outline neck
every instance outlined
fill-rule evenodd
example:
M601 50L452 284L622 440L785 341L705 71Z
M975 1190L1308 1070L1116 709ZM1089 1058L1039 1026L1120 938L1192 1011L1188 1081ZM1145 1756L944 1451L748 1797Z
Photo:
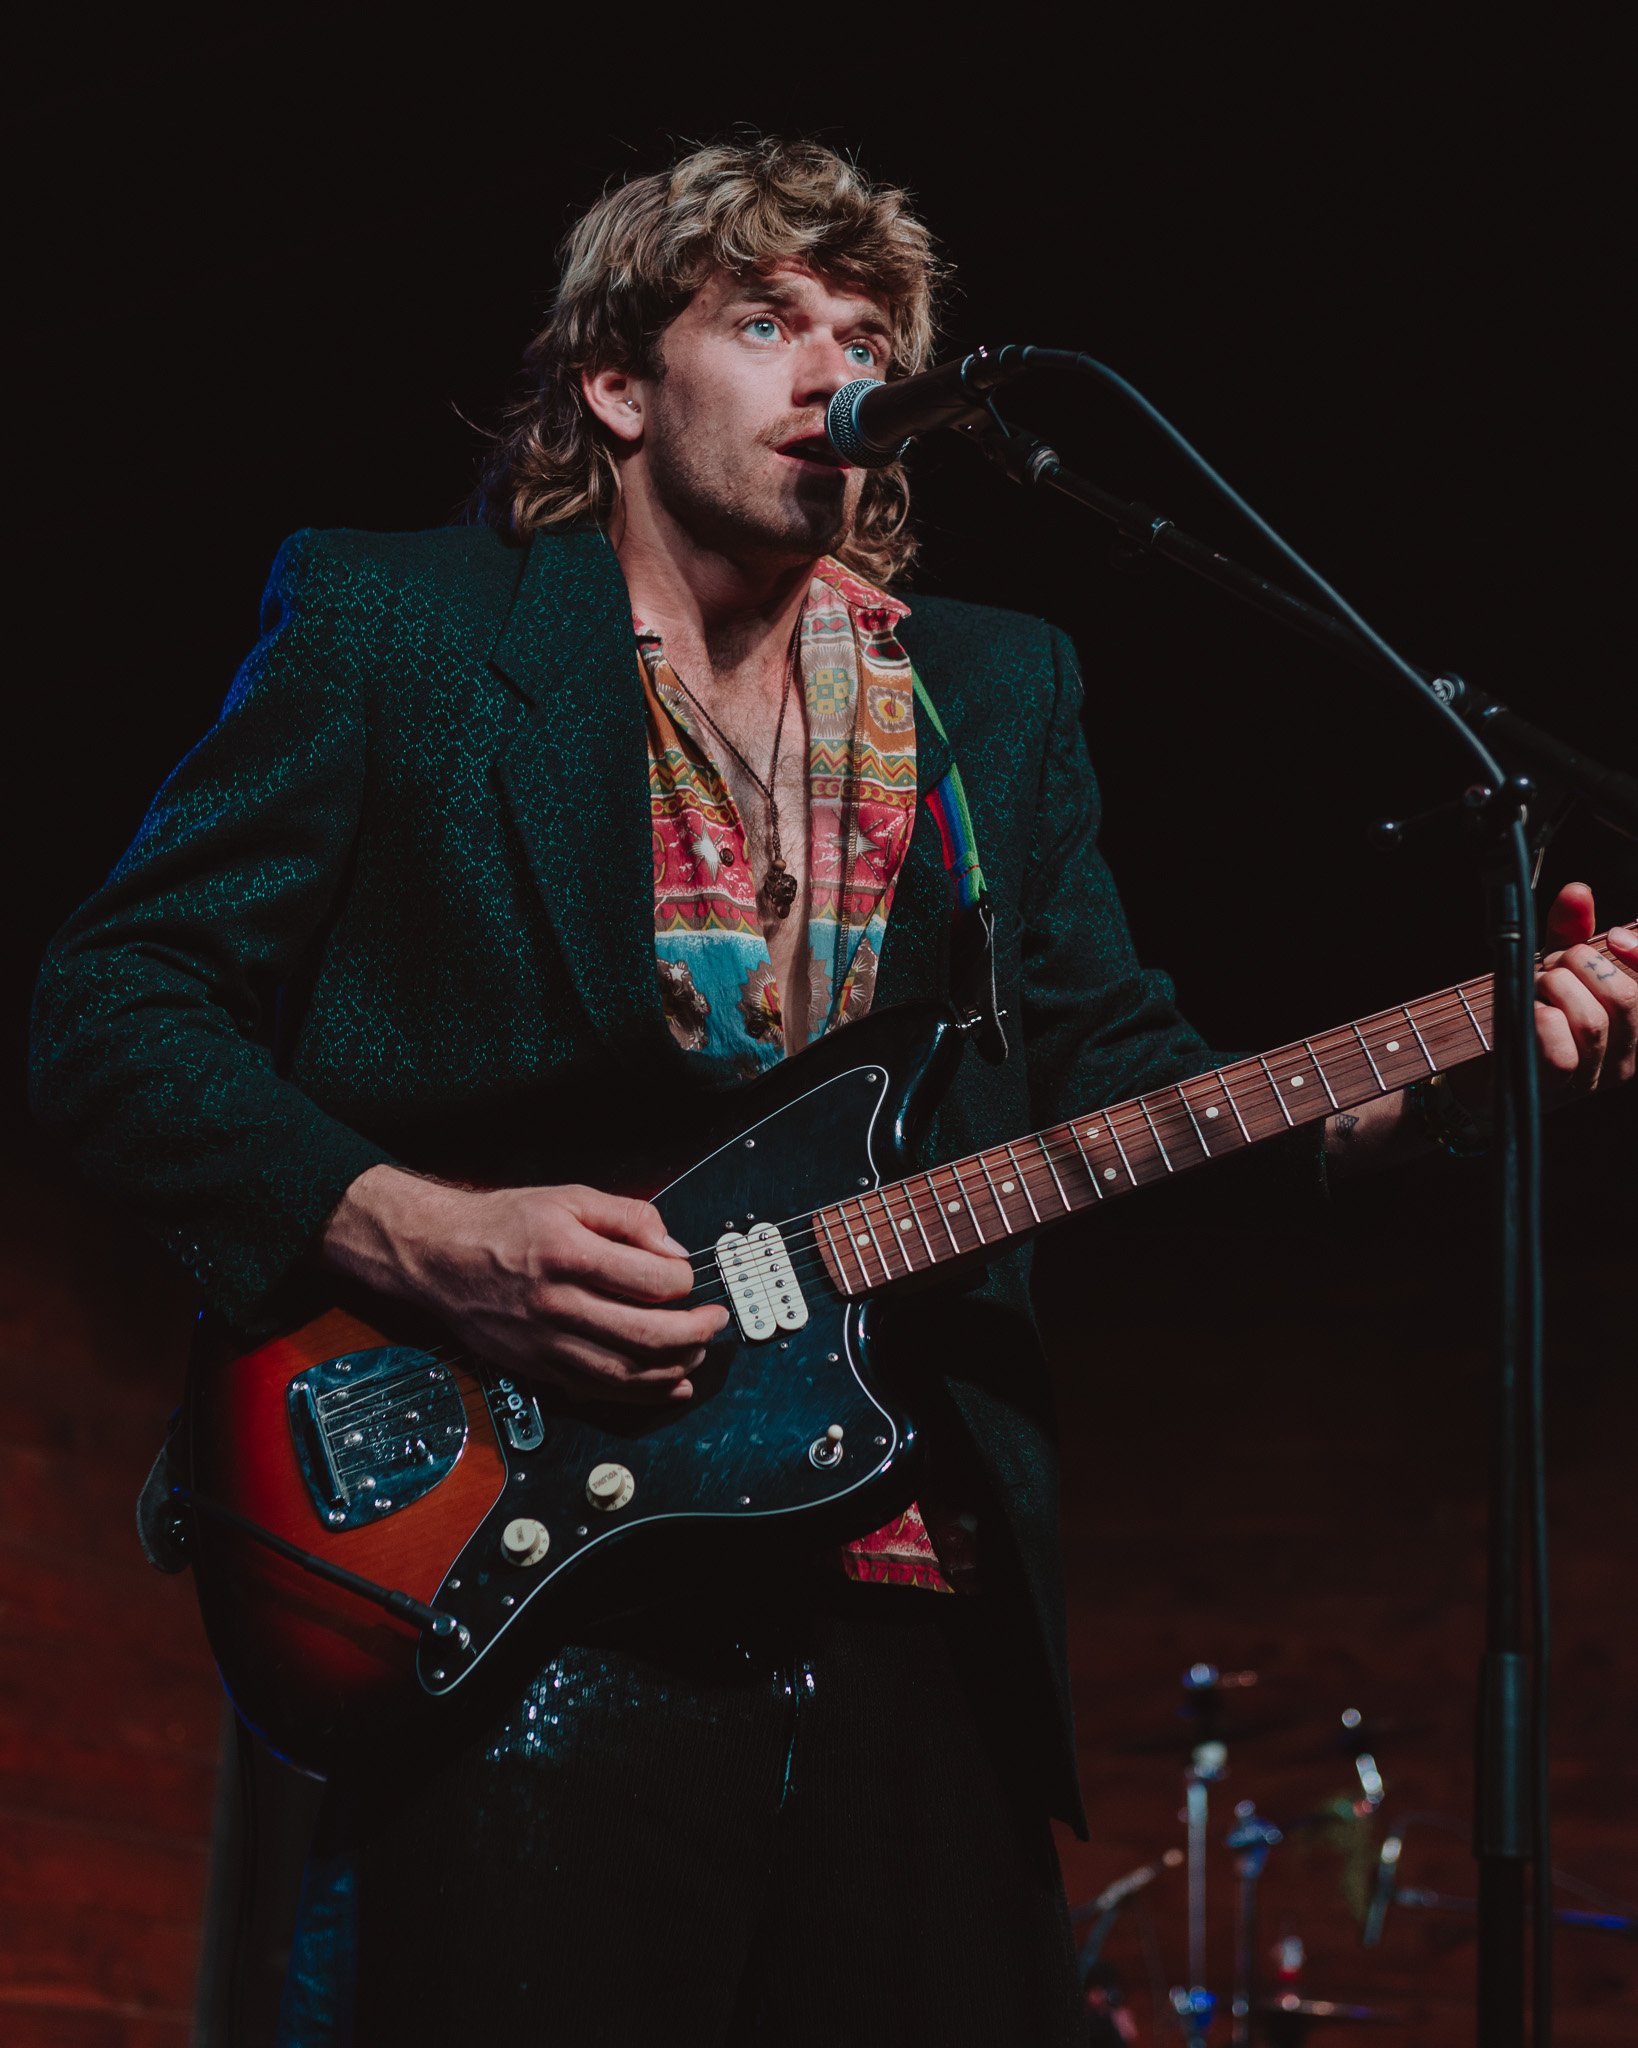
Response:
M608 533L637 613L664 641L668 655L685 675L689 670L722 683L740 677L752 682L767 675L782 682L788 646L812 578L816 561L755 562L733 557L690 536L642 503L622 506Z

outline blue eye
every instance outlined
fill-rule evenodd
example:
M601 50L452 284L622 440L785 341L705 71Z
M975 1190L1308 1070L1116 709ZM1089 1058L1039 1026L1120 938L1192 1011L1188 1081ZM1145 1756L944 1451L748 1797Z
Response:
M848 351L862 367L869 369L876 366L875 352L870 344L861 342L849 345Z
M756 334L757 338L776 339L778 334L778 323L770 316L757 316L746 323L745 331L749 334ZM758 329L763 332L758 334Z

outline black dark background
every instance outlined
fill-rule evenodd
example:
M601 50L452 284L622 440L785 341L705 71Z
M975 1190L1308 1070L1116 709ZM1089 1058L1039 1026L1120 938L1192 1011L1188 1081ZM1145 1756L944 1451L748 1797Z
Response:
M92 17L12 51L8 77L6 800L11 937L4 953L5 1130L24 1154L23 1199L55 1173L21 1113L24 1009L41 947L121 851L164 773L210 720L254 635L259 591L280 539L297 526L423 527L454 515L529 335L550 292L557 239L606 180L646 172L736 123L825 137L916 192L958 273L946 342L1031 341L1088 348L1127 374L1412 659L1456 668L1533 719L1631 771L1638 759L1628 638L1630 152L1617 21L1536 17L1514 38L1477 13L1471 33L1427 10L1346 7L1116 26L1110 9L789 17L693 9L661 28L646 18L465 8L422 28L381 10L292 8L194 29L176 14L107 30ZM1175 973L1187 1011L1221 1045L1275 1044L1482 968L1478 887L1459 851L1431 848L1389 862L1366 849L1367 822L1455 795L1469 769L1429 717L1164 566L1137 578L1113 570L1105 530L1063 502L1031 502L958 445L917 452L923 588L1040 612L1074 631L1085 658L1088 730L1107 799L1106 841L1144 955ZM1276 1334L1246 1381L1212 1383L1210 1327L1267 1320L1284 1268L1247 1282L1220 1250L1181 1277L1161 1244L1098 1268L1105 1330L1142 1358L1158 1294L1177 1323L1170 1366L1102 1373L1068 1404L1083 1493L1113 1504L1073 1556L1105 1561L1117 1506L1131 1535L1111 1574L1193 1628L1186 1654L1263 1655L1212 1631L1281 1561L1253 1513L1242 1579L1178 1606L1177 1587L1239 1523L1248 1470L1275 1499L1309 1483L1317 1528L1380 1564L1374 1531L1407 1514L1406 1585L1434 1546L1477 1567L1479 1530L1440 1504L1479 1496L1484 1183L1436 1164L1376 1182ZM1613 1561L1632 1360L1631 1314L1597 1291L1630 1267L1638 1087L1554 1117L1547 1152L1556 1502L1581 1523L1579 1559ZM1157 439L1093 390L1043 385L1015 410L1106 486L1146 498L1245 558L1273 565ZM1638 848L1572 820L1550 853L1545 881L1590 879L1605 922L1638 914ZM1587 1659L1577 1710L1618 1712L1602 1657L1613 1611L1589 1562L1570 1575ZM102 1228L69 1262L112 1290L111 1330L148 1284ZM1289 1633L1376 1655L1339 1590ZM1351 1459L1358 1509L1339 1535L1327 1520L1330 1459ZM1588 1813L1614 1812L1601 1775L1629 1741L1586 1740ZM1180 1429L1215 1445L1210 1483L1173 1461ZM1359 1376L1324 1390L1326 1357L1353 1326ZM84 1212L51 1196L39 1231L66 1246ZM1195 1506L1146 1535L1139 1508L1190 1490ZM1182 1640L1156 1650L1145 1683L1185 1662ZM1460 1706L1439 1755L1460 1782Z
M38 46L12 74L10 402L13 545L10 816L18 932L7 952L9 1054L40 945L125 844L160 777L209 720L254 632L257 593L280 538L299 524L418 527L452 515L498 407L551 285L558 236L605 180L660 167L679 144L741 123L823 135L915 191L959 273L945 328L951 347L1013 338L1087 347L1130 375L1405 652L1449 666L1604 757L1631 764L1635 726L1609 587L1623 571L1625 365L1615 344L1625 258L1611 44L1590 27L1539 24L1532 40L1437 43L1374 9L1304 27L1134 38L1043 14L981 36L945 27L713 24L665 39L631 22L524 34L495 14L415 29L367 10L269 14L233 33L150 27ZM1221 1043L1273 1042L1479 966L1476 888L1460 857L1432 853L1389 864L1363 850L1366 821L1455 791L1466 768L1426 717L1164 567L1136 580L1111 571L1106 531L1064 503L1031 503L956 445L917 456L924 587L1039 611L1074 630L1086 659L1089 733L1108 796L1107 840L1144 951L1177 974L1187 1006ZM1140 495L1252 560L1257 546L1114 401L1072 385L1019 397L1016 411L1109 488ZM1613 916L1638 908L1632 852L1572 826L1551 866L1588 875Z

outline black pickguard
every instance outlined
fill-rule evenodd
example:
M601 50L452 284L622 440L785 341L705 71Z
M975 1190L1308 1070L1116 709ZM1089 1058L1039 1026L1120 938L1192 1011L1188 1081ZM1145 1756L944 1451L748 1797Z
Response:
M684 1407L570 1409L483 1375L510 1472L503 1494L463 1550L433 1604L458 1617L465 1640L423 1641L418 1657L420 1683L433 1696L452 1693L523 1615L589 1592L623 1598L693 1539L822 1544L876 1528L910 1499L917 1428L871 1373L869 1302L846 1299L829 1279L806 1221L815 1210L902 1174L962 1046L954 1021L942 1007L906 1006L848 1026L729 1098L693 1164L653 1197L674 1237L698 1251L713 1247L722 1233L770 1221L785 1228L807 1310L804 1326L750 1342L733 1320L694 1376L695 1398ZM604 1463L625 1467L634 1482L630 1500L610 1513L589 1500L587 1475ZM501 1531L522 1516L547 1531L547 1552L530 1564L508 1562ZM826 1434L833 1425L842 1431L839 1457Z

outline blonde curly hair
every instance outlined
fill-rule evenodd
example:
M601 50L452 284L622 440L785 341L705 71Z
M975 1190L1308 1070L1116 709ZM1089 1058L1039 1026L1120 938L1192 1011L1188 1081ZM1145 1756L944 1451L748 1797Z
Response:
M914 374L929 360L944 266L904 190L870 183L849 160L818 142L758 138L697 148L665 172L637 179L605 193L576 223L562 245L560 282L545 324L525 349L526 393L512 406L483 466L473 505L474 515L519 538L538 530L608 521L621 488L611 446L582 398L581 374L590 369L615 368L649 374L664 329L714 272L750 275L781 262L802 261L832 285L863 292L881 304L890 325L890 376ZM898 464L867 473L853 530L835 553L843 563L877 584L902 576L913 556L907 478Z

